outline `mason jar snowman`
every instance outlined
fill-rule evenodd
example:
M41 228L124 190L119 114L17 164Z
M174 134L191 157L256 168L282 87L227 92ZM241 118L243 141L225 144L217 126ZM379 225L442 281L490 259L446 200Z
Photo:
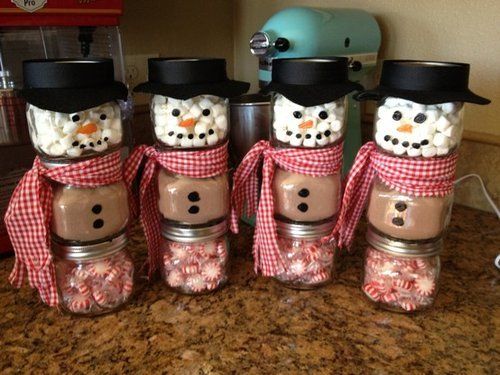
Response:
M376 147L382 155L375 158L380 161L370 194L367 213L368 221L373 229L393 238L414 241L434 239L442 235L449 222L453 200L453 190L452 186L457 157L456 151L460 143L463 130L464 103L487 104L488 100L472 93L468 88L469 64L397 60L384 61L380 83L377 88L360 93L355 98L359 100L378 100L374 123L374 138ZM392 167L392 172L386 170Z
M297 270L289 264L283 264L276 277L286 285L298 288L310 288L323 285L330 280L333 263L333 246L321 244L321 239L333 229L340 202L341 192L342 148L346 125L347 95L361 86L348 80L348 61L344 58L294 58L294 59L273 59L272 81L262 92L272 94L272 125L270 131L271 146L277 154L283 153L283 164L278 159L271 183L274 209L274 217L280 229L292 225L293 230L287 230L285 238L278 230L278 242L281 259L288 259L288 253L293 249L295 256L304 267L303 273L297 278ZM293 233L311 232L307 241L299 235L295 238ZM319 266L316 257L319 253L326 263ZM303 244L302 248L297 250L297 244ZM295 160L287 161L287 155ZM320 232L312 230L320 226ZM311 250L315 255L310 256Z
M31 140L36 151L45 160L67 161L102 155L120 149L123 137L122 119L120 107L116 100L126 100L126 89L122 83L114 81L113 61L108 59L85 60L63 59L61 60L31 60L23 62L24 76L24 84L23 95L27 102L26 113Z
M5 217L6 224L17 258L9 281L20 288L25 275L29 278L30 284L37 288L43 301L50 306L65 306L66 299L60 292L77 293L62 286L55 253L63 247L68 254L77 249L85 249L85 260L94 260L106 253L109 244L119 238L126 243L126 227L129 221L128 190L123 179L120 147L123 134L118 100L126 100L128 91L123 83L114 81L113 61L108 59L63 59L59 60L30 60L23 63L24 87L21 93L27 101L27 116L32 142L38 154L31 169L24 175L12 196ZM81 297L89 298L87 284L82 284ZM83 313L87 313L85 300ZM116 306L124 302L116 300Z
M220 228L217 237L225 237L229 207L229 185L227 171L228 152L227 148L229 127L228 116L228 106L229 98L243 94L248 90L248 83L227 79L225 60L216 58L155 58L148 61L148 81L137 86L134 90L152 94L150 110L155 140L155 146L135 149L130 160L140 160L142 154L149 158L141 184L148 192L142 197L141 220L145 228L150 254L150 269L163 269L168 266L155 256L167 246L166 257L174 250L176 259L182 259L184 255L190 259L194 248L208 247L203 234L210 228ZM201 288L195 286L190 289L185 285L177 291L196 294L216 289L216 279L210 279L210 286ZM163 272L167 286L178 288L170 283L183 270L175 265L170 278ZM201 277L201 273L193 274L193 267L188 267L189 280ZM161 225L164 238L158 239L153 229ZM138 164L132 162L125 168L137 171ZM217 254L207 263L207 267L216 261ZM158 211L161 223L157 222L157 216L150 213ZM217 269L223 270L217 260ZM155 207L150 202L156 198ZM175 235L180 230L183 236Z

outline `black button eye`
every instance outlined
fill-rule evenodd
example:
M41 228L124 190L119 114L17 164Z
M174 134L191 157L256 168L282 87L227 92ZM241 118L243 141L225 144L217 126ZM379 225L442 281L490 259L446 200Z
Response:
M73 115L71 118L71 119L73 122L77 122L80 121L80 116L78 115Z
M396 121L397 121L401 120L402 116L402 113L399 111L395 111L393 114L392 118Z
M210 114L211 113L209 109L204 109L202 112L203 115L205 116L209 116Z
M421 123L425 122L427 118L425 114L421 113L420 113L416 115L414 119L414 122L417 123L421 124Z
M299 111L294 111L293 114L294 117L298 119L302 118L302 113Z
M323 119L324 120L328 118L328 113L325 111L321 111L318 115L320 119Z
M172 116L177 117L180 115L180 110L178 109L173 109L172 112Z
M104 120L102 121L106 120L107 117L106 114L101 114L100 116L100 120Z

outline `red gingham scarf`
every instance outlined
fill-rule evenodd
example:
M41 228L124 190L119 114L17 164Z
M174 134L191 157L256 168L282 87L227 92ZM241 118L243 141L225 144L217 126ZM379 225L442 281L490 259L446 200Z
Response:
M366 202L375 174L389 187L402 193L419 197L444 196L452 193L458 155L454 153L446 157L423 159L425 158L404 158L389 155L379 151L374 142L368 142L360 148L352 167L347 177L340 214L333 233L339 247L351 247L354 231L365 207Z
M260 141L251 148L238 167L233 177L233 184L231 222L231 230L235 233L239 233L238 220L242 212L243 205L247 203L247 211L249 216L255 212L258 200L258 179L257 172L261 156L263 156L262 187L257 212L253 249L255 272L261 271L264 276L274 276L284 264L281 258L277 241L276 224L274 217L274 206L272 190L272 182L276 165L283 169L295 173L299 173L315 177L326 176L339 172L342 165L342 159L343 143L330 148L314 149L280 149L271 147L268 141Z
M175 150L167 151L159 151L153 146L142 145L135 148L125 162L124 175L127 186L132 185L144 156L147 159L140 183L139 195L140 211L140 220L144 230L148 248L149 277L151 277L159 265L160 257L159 251L161 235L160 223L161 219L158 204L159 195L157 185L157 177L160 166L172 173L194 178L207 178L217 176L227 172L228 168L228 146L227 142L223 145L213 149L194 151Z
M65 185L90 188L114 183L122 180L120 151L108 155L70 164L50 168L46 168L42 163L39 157L35 158L33 166L23 177L15 189L10 200L5 217L5 222L16 256L14 267L10 275L9 280L14 287L20 288L27 273L31 288L37 288L44 303L50 306L56 306L58 302L54 265L50 248L50 233L52 210L52 188L49 179Z

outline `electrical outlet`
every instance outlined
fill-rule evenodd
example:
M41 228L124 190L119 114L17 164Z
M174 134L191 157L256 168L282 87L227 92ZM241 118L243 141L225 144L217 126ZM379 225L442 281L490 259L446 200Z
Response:
M150 58L160 57L158 53L154 54L147 54L129 55L125 55L125 66L126 80L131 90L140 83L147 81L148 73L147 67L148 65L147 61ZM135 105L148 104L150 96L145 94L136 93L132 93Z

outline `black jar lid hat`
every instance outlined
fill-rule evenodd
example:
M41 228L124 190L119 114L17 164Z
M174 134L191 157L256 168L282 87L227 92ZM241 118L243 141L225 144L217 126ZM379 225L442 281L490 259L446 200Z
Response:
M490 100L475 94L468 87L470 65L462 63L412 60L385 60L383 64L380 82L375 89L363 91L354 96L356 100L381 100L386 97L396 97L427 105L449 102L466 102L484 105L489 104Z
M177 99L185 100L200 95L212 95L227 98L238 96L248 91L250 84L246 82L232 80L228 79L226 71L226 63L225 59L219 58L187 58L173 57L171 58L152 58L148 59L148 81L140 84L134 88L134 92L142 92L171 97Z
M65 113L71 113L91 108L116 99L126 100L128 93L127 87L123 83L114 80L113 59L78 59L51 59L27 60L23 62L24 87L20 92L27 102L46 110Z
M363 90L363 87L358 83L353 82L348 80L348 59L343 57L310 57L306 58L292 58L274 59L272 62L272 79L270 83L261 90L264 94L275 92L283 95L293 102L306 107L327 103L335 100L357 90Z

